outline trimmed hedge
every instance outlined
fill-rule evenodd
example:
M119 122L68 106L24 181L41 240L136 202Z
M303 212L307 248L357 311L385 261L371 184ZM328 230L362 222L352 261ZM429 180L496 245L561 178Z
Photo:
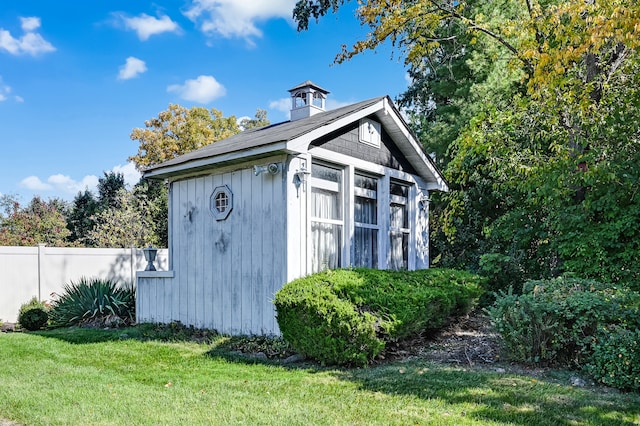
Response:
M49 319L48 309L44 303L39 301L35 296L30 301L22 305L19 310L18 321L21 327L29 331L34 331L39 330L47 326Z
M461 313L469 309L481 293L482 277L465 272L446 269L432 269L416 271L393 271L358 268L352 269L330 270L295 280L287 284L276 294L275 301L278 323L283 336L295 350L317 360L323 364L354 365L362 366L368 364L385 348L386 342L401 339L425 330L433 330L442 326L450 316Z

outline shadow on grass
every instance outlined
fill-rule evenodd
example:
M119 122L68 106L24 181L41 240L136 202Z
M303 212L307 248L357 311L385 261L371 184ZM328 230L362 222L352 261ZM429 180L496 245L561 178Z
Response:
M618 426L636 424L640 417L640 395L634 394L625 395L614 391L608 391L578 388L541 379L493 372L472 370L438 364L412 363L396 363L371 369L343 370L336 373L337 377L357 383L361 389L395 395L407 395L425 399L438 399L450 404L465 406L465 415L480 421L491 421L522 425L553 425L590 424ZM622 420L633 417L634 421Z
M286 361L294 353L286 348L284 343L262 338L220 336L213 332L205 333L186 328L166 326L161 327L143 324L135 327L116 329L65 328L31 333L40 336L62 340L73 344L85 344L125 340L179 342L196 342L208 345L205 356L213 360L219 359L238 364L276 366L293 370L304 370L310 373L328 372L339 379L356 383L361 390L412 397L427 400L439 400L451 406L451 410L464 410L466 416L480 422L499 422L520 425L556 425L585 424L618 426L636 424L640 421L640 394L622 394L602 388L577 388L569 386L568 382L543 379L416 361L391 363L368 368L356 369L324 367L310 360Z
M120 328L111 328L105 329L86 327L76 327L60 328L31 332L42 337L53 338L73 344L85 344L127 340L174 342L210 343L222 337L216 331L201 329L185 326L177 322L168 324L155 324L145 323L130 327Z
M130 328L104 330L100 329L76 327L70 327L28 332L31 334L37 335L48 338L53 338L73 344L86 344L99 343L113 341L119 341L127 338L126 336L127 332ZM122 337L123 333L126 337Z

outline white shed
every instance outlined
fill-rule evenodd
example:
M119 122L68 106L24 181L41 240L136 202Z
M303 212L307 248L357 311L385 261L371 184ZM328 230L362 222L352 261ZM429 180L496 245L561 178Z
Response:
M323 269L356 266L384 269L423 269L429 267L428 214L430 190L447 191L447 184L429 156L425 155L419 143L387 95L325 112L326 91L308 80L290 90L292 102L291 120L244 132L147 169L144 177L167 180L169 187L169 272L138 272L137 322L179 322L228 334L279 334L273 303L274 294L288 281Z

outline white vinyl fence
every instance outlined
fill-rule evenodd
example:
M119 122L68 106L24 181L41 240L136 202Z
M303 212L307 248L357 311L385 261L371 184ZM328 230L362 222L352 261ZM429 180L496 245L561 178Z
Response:
M146 265L142 249L133 248L125 249L90 248L60 248L41 245L34 247L18 247L0 246L0 321L16 322L20 306L34 297L44 301L51 300L51 293L61 293L64 285L72 281L78 281L81 277L111 279L123 284L135 283L135 272L144 270ZM154 265L159 270L168 270L168 249L160 249Z

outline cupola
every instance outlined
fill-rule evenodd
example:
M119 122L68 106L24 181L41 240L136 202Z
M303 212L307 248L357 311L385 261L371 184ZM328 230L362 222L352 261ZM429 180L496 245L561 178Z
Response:
M329 92L319 86L308 80L289 90L292 100L291 121L309 117L321 112L325 111L326 96Z

